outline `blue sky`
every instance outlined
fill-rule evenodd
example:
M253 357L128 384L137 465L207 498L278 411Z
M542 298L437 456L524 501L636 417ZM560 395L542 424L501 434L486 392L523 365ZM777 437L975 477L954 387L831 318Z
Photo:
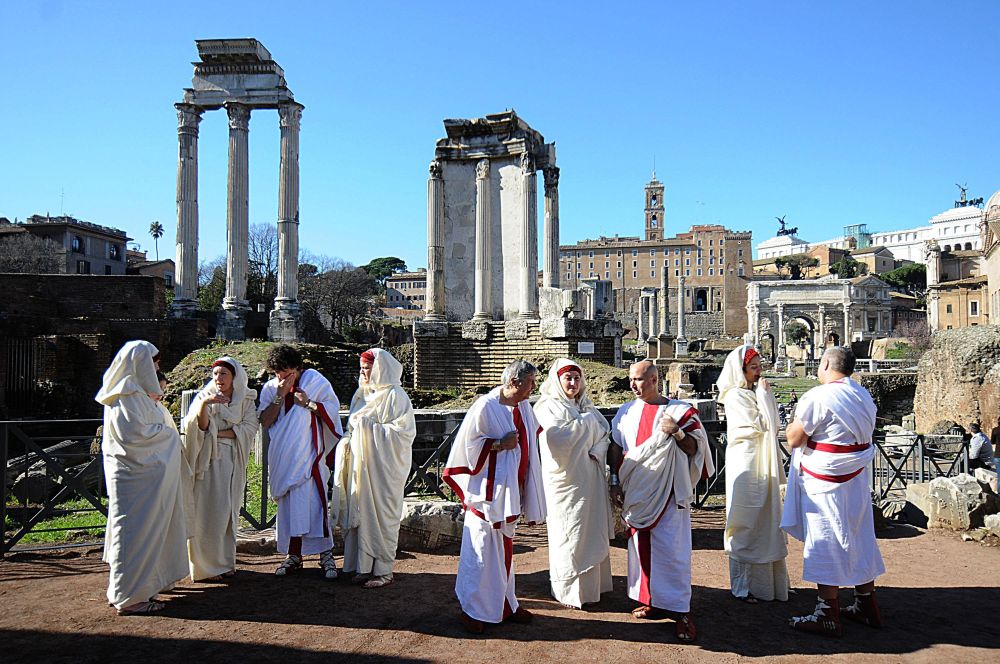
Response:
M361 265L376 256L397 255L414 268L426 263L426 174L445 117L477 117L512 107L559 149L562 243L605 234L641 234L644 187L655 159L658 178L666 184L667 231L680 233L696 222L753 230L755 243L773 235L779 215L810 241L837 236L845 224L867 223L871 231L916 226L952 205L959 183L968 183L970 195L987 197L1000 187L999 52L992 33L1000 21L1000 2L598 2L475 3L471 2L62 2L2 2L5 102L0 107L0 216L23 218L34 213L66 214L123 229L149 250L148 225L157 219L166 227L159 254L172 255L176 220L176 103L190 82L197 38L256 36L270 50L304 110L301 140L301 247ZM225 253L226 123L222 111L205 115L200 140L201 259ZM250 223L273 223L277 214L279 132L276 111L254 113L250 127Z

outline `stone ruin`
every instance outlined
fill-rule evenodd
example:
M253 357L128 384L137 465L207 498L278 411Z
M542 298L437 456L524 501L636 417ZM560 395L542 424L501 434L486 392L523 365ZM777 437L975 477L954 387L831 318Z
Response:
M185 89L182 102L175 104L178 118L177 225L175 297L171 313L176 317L191 317L196 308L197 296L199 211L198 206L198 126L205 111L225 109L229 122L226 289L217 327L217 336L231 340L243 340L249 304L246 295L248 267L249 217L248 180L248 134L251 111L274 108L278 111L281 130L278 221L278 279L275 306L270 315L269 337L273 340L294 341L301 337L300 315L297 294L299 203L299 131L303 105L297 102L287 86L283 71L260 41L249 39L196 40L200 61L194 63L193 87Z
M479 118L444 120L446 137L438 140L428 182L428 260L425 319L414 324L416 388L473 388L496 383L504 366L515 358L539 356L582 356L618 366L621 360L621 325L615 321L576 317L598 312L596 293L559 289L559 171L554 144L548 142L512 110ZM538 240L537 173L541 169L544 177L544 218L542 287L538 285Z

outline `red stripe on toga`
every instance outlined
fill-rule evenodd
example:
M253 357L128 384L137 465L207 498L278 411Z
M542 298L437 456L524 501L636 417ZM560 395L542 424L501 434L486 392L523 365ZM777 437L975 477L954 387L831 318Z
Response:
M658 405L645 403L643 406L636 439L636 447L641 445L652 436L653 429L653 425L659 409Z
M633 529L633 536L637 537L636 546L636 550L639 563L640 573L639 596L638 600L642 605L652 606L650 587L651 551L651 534L649 530L638 531Z
M504 558L506 573L509 581L512 566L513 544L512 538L502 535L504 550ZM505 593L504 609L503 612L503 619L505 619L512 615L513 613Z
M529 454L528 435L520 409L520 404L514 405L513 414L514 423L519 437L519 445L521 453L518 469L518 486L523 489L528 469L529 459Z

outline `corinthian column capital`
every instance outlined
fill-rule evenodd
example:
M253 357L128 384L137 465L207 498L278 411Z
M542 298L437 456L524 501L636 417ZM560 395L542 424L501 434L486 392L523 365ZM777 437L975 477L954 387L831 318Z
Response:
M536 171L535 162L534 157L530 153L526 152L521 154L521 166L522 170L525 175L532 174Z
M230 130L248 130L248 126L250 117L250 108L243 104L232 102L226 102L224 105L228 115Z
M560 169L557 167L546 167L543 171L545 190L546 193L550 193L554 189L558 187L560 173Z
M441 162L437 160L430 161L429 170L429 175L431 179L442 179L442 166Z
M302 112L304 106L296 102L285 102L278 105L279 119L279 126L282 128L288 128L299 129L301 120Z
M192 104L182 103L178 103L174 105L177 110L178 128L178 132L192 132L197 134L200 121L204 109Z
M484 180L489 178L490 168L490 163L489 159L482 159L477 163L476 170L476 178L479 180Z

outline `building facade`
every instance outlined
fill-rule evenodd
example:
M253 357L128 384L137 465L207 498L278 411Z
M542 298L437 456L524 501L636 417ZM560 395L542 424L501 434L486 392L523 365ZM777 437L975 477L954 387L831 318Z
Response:
M32 215L17 226L37 237L49 240L54 243L62 257L60 264L60 273L73 274L126 275L126 243L131 240L124 231L65 216L52 217L48 215Z
M394 274L387 278L385 284L386 308L411 310L424 309L426 302L427 275L426 270L419 270L415 272L406 272Z

